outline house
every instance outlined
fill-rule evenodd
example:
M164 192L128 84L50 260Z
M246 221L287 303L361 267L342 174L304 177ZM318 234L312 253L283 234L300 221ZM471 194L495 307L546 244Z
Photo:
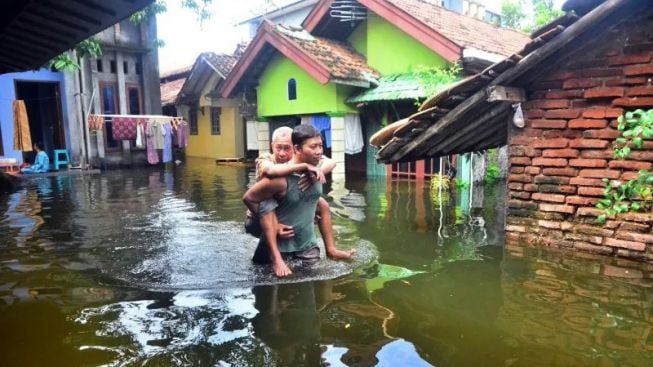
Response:
M334 181L344 179L346 170L354 174L386 175L386 167L375 164L375 151L362 143L390 120L406 117L415 112L415 95L391 93L402 83L414 89L416 84L412 72L419 67L445 66L460 61L470 70L480 69L520 49L529 37L521 33L500 28L480 20L460 14L423 0L362 0L355 3L323 0L315 5L299 28L264 21L242 57L220 89L223 96L231 98L242 94L249 103L256 101L260 148L267 149L270 131L279 126L310 122L324 132L327 152L339 164L333 174ZM418 168L415 163L395 165L396 173L422 177L434 170L433 163L422 162Z
M231 55L206 52L198 56L176 98L175 105L181 116L185 117L190 126L190 135L186 155L190 157L199 157L217 159L245 158L246 154L246 123L241 114L241 101L237 98L223 98L216 92L236 63L238 57Z
M594 206L604 197L605 179L613 185L619 185L638 176L638 171L653 169L652 147L647 140L625 160L614 158L613 146L622 133L617 128L617 118L629 110L653 108L651 81L653 74L653 17L653 3L627 0L568 0L562 9L573 11L535 32L532 41L520 51L428 100L401 131L397 131L379 152L379 159L388 162L476 151L509 144L510 172L507 182L507 212L506 227L508 243L533 244L653 261L653 241L650 234L653 215L649 212L610 216L604 225L596 218L604 212ZM428 113L446 108L446 114L431 119ZM524 119L511 105L521 103Z
M78 42L108 27L151 3L151 0L139 0L124 4L107 4L99 8L95 4L86 3L82 4L64 3L54 6L47 4L32 4L25 6L24 2L11 0L4 5L7 14L0 23L2 30L0 34L4 46L0 52L0 92L0 156L15 159L19 163L32 160L32 153L25 154L13 150L13 113L10 106L15 98L25 100L33 142L40 141L44 143L46 151L51 153L53 149L67 149L75 165L86 160L88 135L84 125L85 111L82 106L87 106L91 89L80 85L80 80L91 80L91 72L83 69L79 72L57 72L42 68L51 59L72 47ZM71 58L76 56L71 52Z
M166 116L180 116L175 105L176 98L189 75L193 66L191 65L185 67L176 69L161 73L160 80L160 87L162 114Z
M249 36L249 39L254 38L259 27L260 27L264 20L267 20L273 23L282 24L289 26L300 26L303 21L309 13L318 0L297 0L272 9L268 8L255 16L240 21L237 26L247 27L246 32ZM274 4L272 3L266 3L266 7Z

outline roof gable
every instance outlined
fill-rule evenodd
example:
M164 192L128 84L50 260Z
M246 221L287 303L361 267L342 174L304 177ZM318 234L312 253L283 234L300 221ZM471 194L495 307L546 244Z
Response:
M218 83L228 75L238 60L235 56L224 54L216 54L212 52L204 52L199 55L192 67L188 76L178 92L176 103L181 103L193 101L197 100L205 87L205 84L210 81L212 76L217 75L219 78Z
M221 89L221 93L224 97L228 97L239 91L246 82L254 83L260 76L273 55L278 52L295 63L321 84L332 82L344 84L368 83L380 74L367 65L364 56L358 53L348 44L323 38L314 37L302 29L291 28L266 21L262 25L240 60L234 68L234 72L228 76Z
M501 28L480 20L453 12L431 3L421 0L359 0L358 2L371 11L410 35L449 61L456 61L461 57L463 48L472 48L500 55L507 56L519 50L530 39L527 35L517 31ZM330 27L334 27L333 20L330 15L330 6L336 0L322 0L313 9L302 25L310 32L321 36Z

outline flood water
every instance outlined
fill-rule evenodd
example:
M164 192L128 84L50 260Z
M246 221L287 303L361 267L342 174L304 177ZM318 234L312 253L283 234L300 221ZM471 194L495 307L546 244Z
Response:
M374 180L347 183L351 193L334 201L336 239L342 247L359 249L355 260L346 264L324 260L317 269L297 270L292 278L278 284L266 268L255 267L248 262L257 241L240 229L245 210L240 199L251 178L251 171L241 168L215 166L211 161L193 160L176 167L109 172L88 177L55 177L31 179L23 190L0 199L0 366L548 366L653 366L653 265L565 252L503 245L503 209L501 184L484 190L464 189L440 202L432 200L428 188L415 183Z

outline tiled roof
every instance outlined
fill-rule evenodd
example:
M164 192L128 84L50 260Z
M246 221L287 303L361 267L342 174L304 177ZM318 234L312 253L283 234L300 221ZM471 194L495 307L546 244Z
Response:
M191 70L193 65L192 64L179 68L171 69L160 73L160 78L163 79L169 78L175 76L187 73L190 73Z
M530 41L530 36L518 31L499 27L478 19L466 16L422 0L386 0L389 2L455 43L461 47L474 48L505 56L509 56L522 49L525 44Z
M328 69L332 79L355 81L376 82L376 79L380 76L379 72L368 65L364 56L360 54L349 45L345 43L324 38L316 37L311 35L306 31L300 28L290 27L277 24L273 30L295 44L314 59Z
M171 105L175 103L176 98L178 94L185 82L187 78L181 78L169 82L160 84L161 98L161 102L162 106Z
M200 55L208 62L220 73L222 77L226 77L229 73L238 60L238 58L232 55L222 54L218 54L211 52L205 52Z

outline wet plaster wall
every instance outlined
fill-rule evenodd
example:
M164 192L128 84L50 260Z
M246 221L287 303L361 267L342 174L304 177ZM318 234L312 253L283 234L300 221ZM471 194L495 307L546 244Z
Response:
M613 142L621 134L617 129L617 118L627 111L653 108L653 43L653 21L649 19L625 25L595 41L583 52L560 65L555 72L547 74L526 88L529 100L523 105L526 116L526 126L522 129L511 126L509 154L510 163L506 229L508 243L537 244L644 260L653 262L653 213L631 213L608 219L605 225L597 224L597 216L603 213L594 206L604 197L604 178L621 182L636 178L639 170L653 168L653 141L645 141L643 149L634 151L627 160L616 160L613 155Z

